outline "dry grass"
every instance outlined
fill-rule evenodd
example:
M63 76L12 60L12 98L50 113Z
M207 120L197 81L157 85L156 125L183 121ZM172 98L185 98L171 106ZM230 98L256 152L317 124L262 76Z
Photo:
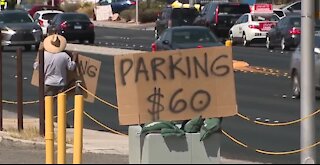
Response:
M26 128L22 131L20 132L15 128L11 127L11 128L6 129L6 133L7 131L9 135L10 136L14 138L25 140L35 141L40 142L45 142L45 138L39 135L39 129L36 127L32 127ZM66 139L66 143L69 144L73 144L73 137L71 136L67 136ZM55 137L54 139L56 143L57 141L57 133L55 133Z
M9 134L11 137L19 139L35 141L40 141L44 142L44 138L39 135L39 131L37 127L32 127L26 128L23 130L19 132L16 128L12 128L12 127L5 130L9 133Z

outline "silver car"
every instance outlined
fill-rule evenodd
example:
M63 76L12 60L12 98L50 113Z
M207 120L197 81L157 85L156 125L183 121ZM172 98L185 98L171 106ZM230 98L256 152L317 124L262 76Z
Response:
M18 10L8 10L6 11L1 11L0 14L0 25L2 36L2 46L24 46L27 51L31 50L33 44L37 47L36 48L38 47L42 39L42 31L40 26L36 24L32 18L27 12Z
M294 96L299 97L300 97L301 91L300 80L302 79L300 78L301 72L301 46L298 46L294 53L293 54L291 60L291 66L290 66L292 85L292 91ZM315 85L316 89L320 89L320 33L316 33L315 36L315 46L314 50L315 68L315 76L314 74L315 81Z

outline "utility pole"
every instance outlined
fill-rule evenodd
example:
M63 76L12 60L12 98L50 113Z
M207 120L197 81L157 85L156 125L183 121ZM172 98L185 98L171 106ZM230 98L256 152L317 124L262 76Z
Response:
M194 7L194 0L189 0L189 4L190 8Z
M309 115L313 113L315 109L315 93L314 74L315 70L314 55L314 25L315 1L309 0L303 0L302 3L301 19L302 23L301 44L301 118L304 118ZM307 120L301 122L300 134L301 140L301 148L306 148L315 143L315 120L313 116ZM314 164L316 160L316 152L315 148L311 148L301 153L301 164Z
M136 24L139 24L139 0L136 0Z

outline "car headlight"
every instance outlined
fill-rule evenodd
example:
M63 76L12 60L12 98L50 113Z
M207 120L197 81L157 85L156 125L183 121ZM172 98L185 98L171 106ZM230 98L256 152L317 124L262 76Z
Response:
M13 30L7 27L5 27L5 28L1 30L1 33L12 35L16 34L17 33Z

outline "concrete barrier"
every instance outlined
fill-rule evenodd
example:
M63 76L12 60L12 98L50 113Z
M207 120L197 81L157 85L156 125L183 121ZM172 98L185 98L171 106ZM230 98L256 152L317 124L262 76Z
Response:
M129 126L129 163L132 164L198 164L220 164L220 143L221 133L216 133L212 135L201 143L200 139L200 133L187 133L185 137L173 137L163 138L161 134L154 133L145 135L140 134L141 130L141 126Z

